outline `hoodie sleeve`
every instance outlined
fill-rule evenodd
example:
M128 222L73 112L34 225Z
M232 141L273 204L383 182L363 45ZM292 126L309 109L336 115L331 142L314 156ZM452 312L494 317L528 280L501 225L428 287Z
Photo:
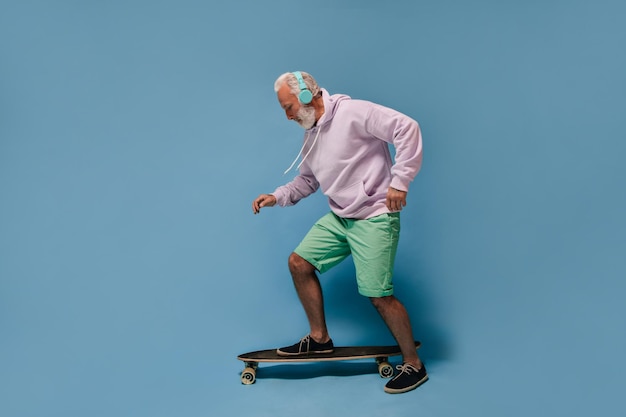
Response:
M276 198L278 205L282 207L295 205L300 200L314 193L319 187L319 183L315 178L308 170L308 169L304 163L301 168L300 174L294 178L291 182L279 187L272 193Z
M373 104L366 120L366 130L372 135L393 145L395 149L395 162L391 168L392 180L390 186L401 191L408 191L409 185L421 168L422 160L422 138L420 128L417 122L409 117L395 110L377 104Z

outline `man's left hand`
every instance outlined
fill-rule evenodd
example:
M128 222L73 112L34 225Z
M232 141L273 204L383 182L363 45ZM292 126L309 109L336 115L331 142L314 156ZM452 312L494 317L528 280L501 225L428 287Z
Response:
M406 201L407 191L401 191L391 187L390 186L387 193L386 202L387 207L391 212L396 212L401 211L404 206L406 206Z

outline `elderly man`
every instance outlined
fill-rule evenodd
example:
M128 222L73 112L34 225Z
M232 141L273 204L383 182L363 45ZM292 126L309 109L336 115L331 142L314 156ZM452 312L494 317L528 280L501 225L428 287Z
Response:
M341 94L331 95L319 86L310 74L298 71L283 74L276 80L274 88L281 106L289 120L294 120L305 129L304 143L290 170L302 155L298 176L269 194L262 194L252 202L253 213L258 214L263 207L290 206L320 189L327 196L331 211L316 222L289 258L289 267L296 290L309 322L311 333L293 345L278 349L277 354L287 356L333 352L333 344L326 325L322 290L317 273L323 273L351 255L354 262L359 293L369 298L381 316L399 345L403 356L403 365L398 366L399 373L384 386L387 393L402 393L416 388L428 379L427 372L416 351L409 317L405 308L393 294L392 274L400 229L400 212L406 204L407 188L420 169L422 158L422 141L418 123L400 112L368 101L356 100ZM395 147L395 158L390 157L389 144Z

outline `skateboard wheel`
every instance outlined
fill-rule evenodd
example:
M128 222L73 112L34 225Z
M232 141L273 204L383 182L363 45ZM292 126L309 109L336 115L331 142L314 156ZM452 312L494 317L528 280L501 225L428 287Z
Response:
M256 378L255 373L256 375L256 370L250 367L246 367L248 368L245 368L243 372L242 371L241 380L242 384L246 385L250 385L254 383Z
M392 366L387 362L380 362L378 366L378 370L379 374L382 378L390 378L393 376L394 372L393 366Z

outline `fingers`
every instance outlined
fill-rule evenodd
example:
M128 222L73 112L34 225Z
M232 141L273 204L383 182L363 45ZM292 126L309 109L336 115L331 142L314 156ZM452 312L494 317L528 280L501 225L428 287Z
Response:
M264 196L259 196L253 203L253 210L254 214L258 214L259 213L261 208L264 206L264 202L265 198Z
M387 199L387 203L386 204L388 209L393 212L400 211L401 211L404 206L406 206L406 202L402 200L391 199Z
M258 214L260 212L261 204L263 200L263 196L259 196L258 198L253 201L252 206L253 212L254 214Z
M386 203L387 208L391 211L396 212L401 211L404 206L406 206L406 197L407 193L403 191L397 190L390 187L387 194Z
M254 200L252 206L253 211L254 215L259 213L261 208L266 206L269 207L273 206L276 202L274 195L262 194Z

